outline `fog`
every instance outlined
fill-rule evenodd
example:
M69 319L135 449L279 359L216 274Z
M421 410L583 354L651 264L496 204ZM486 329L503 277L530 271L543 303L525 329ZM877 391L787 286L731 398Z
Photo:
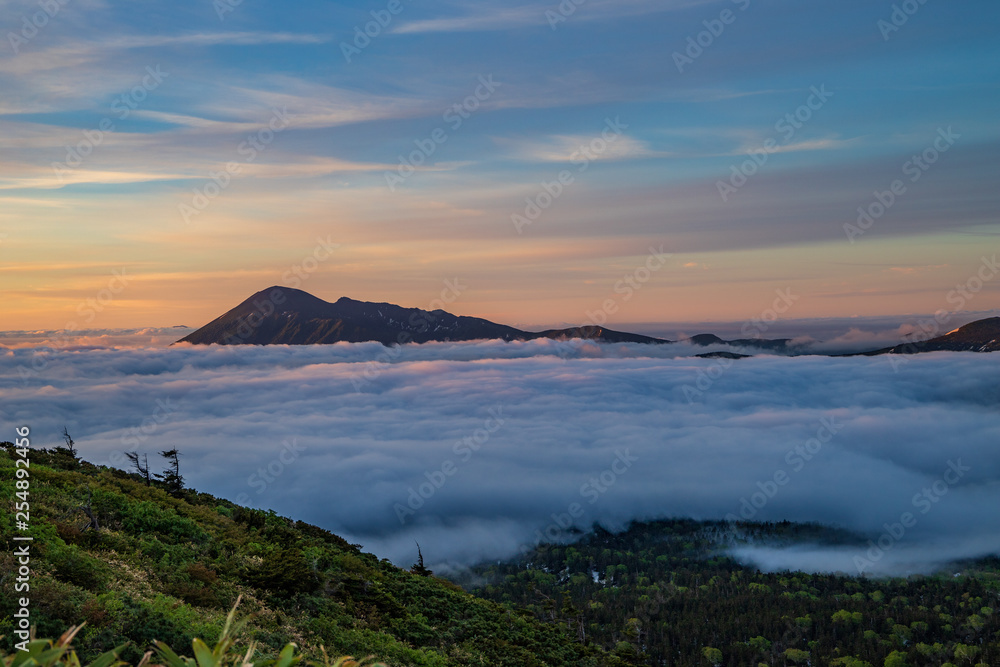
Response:
M13 439L15 426L30 425L36 446L58 445L63 427L68 427L84 459L121 466L123 449L151 453L176 446L182 451L181 470L190 487L323 526L402 566L414 563L418 541L430 566L439 569L510 556L535 544L540 535L567 540L563 525L623 527L629 520L674 517L817 521L861 532L883 549L851 548L749 546L733 553L764 568L888 573L926 571L960 558L1000 552L1000 355L936 353L904 357L757 357L735 361L692 358L689 346L598 345L584 341L440 343L389 349L375 343L316 346L37 349L0 346L0 439Z

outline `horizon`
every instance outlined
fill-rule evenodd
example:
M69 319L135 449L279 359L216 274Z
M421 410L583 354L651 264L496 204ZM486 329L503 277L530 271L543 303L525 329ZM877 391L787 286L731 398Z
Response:
M233 308L274 288L298 290L332 304L341 299L372 303L382 303L425 310L441 309L455 315L480 318L526 330L541 330L555 328L566 328L593 324L593 314L601 310L600 306L584 314L590 318L573 321L551 319L536 321L502 321L472 312L462 312L456 307L461 291L454 288L460 281L446 279L440 295L422 306L380 298L360 299L348 294L328 296L297 287L276 284L255 291L235 302L220 303L198 324L173 324L145 322L131 326L103 327L87 326L114 303L114 290L105 290L106 301L102 301L102 295L87 299L78 304L77 315L58 327L41 327L0 330L0 339L6 334L15 334L119 332L147 329L197 329ZM916 324L923 320L932 320L936 315L947 314L947 322L961 322L957 327L976 320L1000 316L1000 307L986 310L965 309L950 311L943 308L933 312L912 312L891 314L807 317L779 317L768 324L768 329L803 334L817 329L824 330L851 328L856 325L864 326L899 327ZM652 330L661 331L689 332L700 327L718 327L723 331L733 331L756 318L725 318L693 320L674 319L650 320L620 320L615 324L611 323L617 313L604 313L610 322L603 325L609 328L620 326L636 333L647 333ZM796 301L800 298L789 290L784 293ZM714 331L696 331L695 333L717 333Z
M815 342L840 341L864 347L866 338L874 349L903 342L911 336L926 334L928 324L936 326L934 336L953 331L972 322L1000 316L1000 309L985 311L958 311L949 313L943 331L934 320L935 313L916 313L862 317L783 318L776 312L777 319L728 320L640 322L623 322L613 325L601 323L597 325L625 332L645 335L676 342L701 334L714 334L724 338L783 338ZM346 294L329 298L294 287L273 285L257 291L237 304L222 307L210 320L194 326L187 324L110 328L106 329L81 327L74 321L59 329L22 329L0 330L0 346L13 347L94 345L106 341L111 347L160 346L172 344L172 336L192 333L232 308L275 289L293 289L332 304L341 299L361 301ZM531 332L594 325L594 315L602 313L599 309L588 313L589 319L584 322L550 321L541 323L493 322ZM430 311L439 308L448 312L450 304L442 298L421 309ZM759 323L756 337L745 334L747 323ZM387 304L410 308L421 307L375 299L366 303ZM605 312L602 317L613 317Z

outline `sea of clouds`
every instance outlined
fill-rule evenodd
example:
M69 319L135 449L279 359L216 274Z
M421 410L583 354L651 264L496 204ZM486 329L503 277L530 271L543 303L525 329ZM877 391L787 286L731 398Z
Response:
M376 343L317 346L121 348L93 346L56 348L0 347L0 440L13 440L15 426L30 425L36 446L54 446L65 425L86 460L124 467L122 451L146 452L159 469L158 449L180 448L182 473L191 487L320 525L404 566L415 561L417 541L430 565L439 569L510 556L546 537L566 540L565 525L622 527L630 520L677 516L823 522L859 531L876 546L843 547L754 545L736 550L737 557L767 568L883 573L923 571L961 559L1000 551L1000 354L934 353L905 357L760 356L736 361L692 358L701 348L540 340L528 342L439 343L388 349Z

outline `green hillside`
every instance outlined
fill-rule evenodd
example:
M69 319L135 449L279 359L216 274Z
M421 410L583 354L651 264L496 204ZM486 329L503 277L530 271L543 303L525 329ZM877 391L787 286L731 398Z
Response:
M185 489L174 492L119 470L93 466L60 449L30 451L31 618L39 637L58 638L69 626L86 622L72 644L85 661L129 641L120 657L135 665L155 639L189 655L195 637L215 641L234 602L241 596L240 615L252 615L236 646L257 642L261 658L274 658L291 641L306 662L327 665L321 647L330 655L375 656L392 667L427 665L623 667L664 665L714 667L811 665L825 667L899 667L1000 665L1000 559L962 564L942 575L886 579L803 573L764 573L729 559L725 547L734 543L857 545L857 536L815 525L726 523L668 520L636 524L618 535L597 528L572 545L543 545L514 562L486 564L470 571L466 581L478 598L418 567L404 571L319 528ZM12 502L0 507L4 596L0 596L0 623L11 628L16 606L11 590L18 532ZM0 449L0 493L17 503L13 447L7 442Z
M0 506L0 536L4 594L0 598L0 619L9 643L16 597L11 593L17 535L32 535L30 593L31 620L39 637L57 638L71 625L86 623L73 642L82 659L89 659L129 641L121 657L134 665L155 639L188 654L195 636L212 643L220 634L228 611L241 594L240 613L254 615L239 641L256 641L264 654L273 657L289 642L295 642L306 658L319 659L321 645L332 655L373 655L394 667L409 665L572 666L629 664L572 638L563 628L469 595L450 582L405 571L362 551L326 530L187 490L171 495L155 484L148 486L136 475L80 462L63 449L30 451L30 531L16 532L13 501ZM15 499L14 449L9 442L0 447L0 497Z

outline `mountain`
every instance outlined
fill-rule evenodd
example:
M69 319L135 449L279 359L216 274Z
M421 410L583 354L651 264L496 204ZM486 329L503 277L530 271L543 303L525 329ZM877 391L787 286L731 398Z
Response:
M1000 317L993 317L970 323L944 335L924 341L910 342L866 353L865 356L872 356L884 354L911 354L935 351L964 351L987 352L1000 351Z
M709 359L724 359L735 360L749 358L753 355L748 355L730 352L731 351L715 351L712 352L693 355L698 358Z
M712 345L726 345L732 347L744 349L750 348L780 353L792 353L791 339L773 339L753 338L725 340L713 334L699 334L686 339L685 342L704 347Z
M294 345L376 341L388 345L407 342L460 341L487 339L516 340L582 338L603 342L624 342L663 344L671 341L592 326L530 332L478 318L453 315L443 310L429 311L386 303L363 302L344 297L330 303L301 290L286 287L274 286L257 293L221 316L178 341L196 344L287 344Z

